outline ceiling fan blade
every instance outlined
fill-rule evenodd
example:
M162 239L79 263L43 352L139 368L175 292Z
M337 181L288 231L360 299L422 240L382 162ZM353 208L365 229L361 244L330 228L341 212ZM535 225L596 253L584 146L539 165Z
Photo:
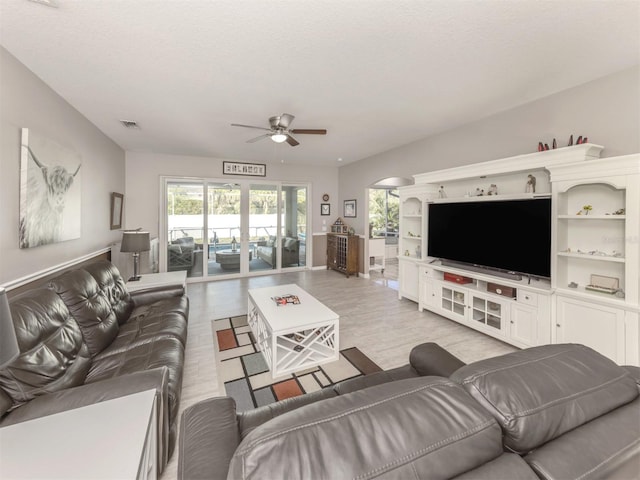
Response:
M287 134L287 137L286 142L291 146L295 146L299 145L299 142L289 134Z
M270 129L262 127L253 126L241 124L238 124L232 123L231 126L242 127L255 129L259 129L267 131L271 131Z
M284 113L280 116L279 123L278 121L279 126L285 129L287 129L293 120L296 117L290 114Z
M311 134L326 135L327 131L326 129L292 129L291 132L297 134Z
M262 135L246 141L246 143L253 143L263 139L271 136L271 134L266 134Z

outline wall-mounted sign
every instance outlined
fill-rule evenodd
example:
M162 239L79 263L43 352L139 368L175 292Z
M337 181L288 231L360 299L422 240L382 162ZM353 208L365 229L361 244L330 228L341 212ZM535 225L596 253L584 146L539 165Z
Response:
M258 176L265 177L266 175L266 164L261 164L238 162L233 162L223 161L223 174L228 175Z

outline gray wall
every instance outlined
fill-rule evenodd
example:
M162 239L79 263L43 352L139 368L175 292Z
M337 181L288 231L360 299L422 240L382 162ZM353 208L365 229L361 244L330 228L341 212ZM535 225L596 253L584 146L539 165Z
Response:
M120 238L121 232L110 230L110 191L125 193L125 152L106 136L2 47L0 47L0 102L2 106L0 110L0 226L0 284L21 278L99 250ZM81 238L28 249L18 249L21 127L29 128L43 136L78 152L82 159L82 175Z
M551 145L554 136L558 141L558 146L566 146L571 133L576 140L579 135L588 136L589 142L605 146L602 157L608 157L640 152L640 66L617 73L492 116L359 161L339 168L339 183L340 201L354 198L358 200L358 218L348 221L357 233L364 234L367 221L364 216L365 189L380 179L392 176L412 177L412 175L441 169L535 152L539 141Z
M338 167L321 167L299 166L268 162L255 159L257 163L267 163L267 177L239 177L222 175L223 159L147 153L126 152L126 192L125 205L127 221L125 227L130 228L142 227L149 230L153 236L158 235L160 191L160 176L215 178L231 182L235 179L251 180L258 184L262 180L268 180L311 184L310 202L312 207L311 232L322 232L322 220L326 221L328 225L334 221L338 214ZM330 199L332 216L320 217L320 205L323 193L330 194Z

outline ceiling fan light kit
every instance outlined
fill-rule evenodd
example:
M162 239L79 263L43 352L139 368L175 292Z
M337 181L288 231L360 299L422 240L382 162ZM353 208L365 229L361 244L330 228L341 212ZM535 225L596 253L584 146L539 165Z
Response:
M282 143L286 141L288 137L285 134L281 133L276 133L272 135L271 136L271 140L275 142L276 143Z
M286 142L291 146L296 146L300 144L291 134L307 134L326 135L327 129L288 129L295 116L285 113L279 116L273 116L269 118L269 122L270 128L259 127L255 126L240 124L230 124L233 126L256 129L263 130L269 132L258 137L247 140L247 143L253 143L268 137L275 143L282 143Z

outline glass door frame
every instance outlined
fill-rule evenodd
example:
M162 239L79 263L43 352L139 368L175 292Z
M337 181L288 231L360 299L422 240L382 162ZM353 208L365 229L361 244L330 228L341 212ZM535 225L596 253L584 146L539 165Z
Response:
M202 276L187 278L188 283L202 282L273 274L294 271L300 271L310 269L310 262L313 257L312 245L308 241L305 250L305 265L282 268L281 254L276 256L277 262L274 269L249 271L248 253L250 246L250 210L249 199L250 189L252 185L276 186L277 204L277 241L276 245L280 246L282 241L282 224L281 216L282 188L292 186L307 188L306 209L306 239L311 241L310 225L312 221L311 183L268 180L261 177L241 178L192 177L182 176L160 176L158 237L160 242L159 255L160 270L166 272L168 267L168 230L167 205L168 199L167 188L170 183L178 182L191 183L202 186L203 196L203 250L207 252L209 247L208 232L208 187L213 184L233 183L240 186L241 194L241 232L239 241L241 254L240 272L217 276L208 274L208 255L202 255Z

